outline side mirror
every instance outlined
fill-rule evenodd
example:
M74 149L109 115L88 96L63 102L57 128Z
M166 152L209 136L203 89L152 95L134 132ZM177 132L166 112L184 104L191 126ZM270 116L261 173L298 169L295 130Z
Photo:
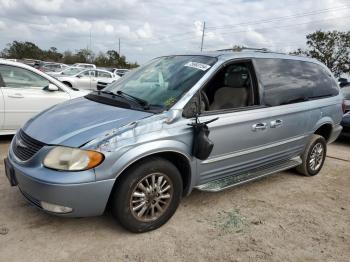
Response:
M197 116L200 112L200 102L199 95L197 94L195 95L194 95L185 107L184 107L182 115L186 118L192 118Z
M45 91L54 92L55 91L59 91L59 88L55 85L50 83L50 84L42 89Z
M79 75L76 75L77 78L81 78L83 76Z

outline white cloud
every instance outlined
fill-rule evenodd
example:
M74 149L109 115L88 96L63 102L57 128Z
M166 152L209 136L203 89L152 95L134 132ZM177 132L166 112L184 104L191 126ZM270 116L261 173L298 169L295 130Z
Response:
M149 23L146 22L143 26L136 31L138 36L142 38L151 38L153 34L152 29Z
M348 0L320 0L295 2L294 0L279 1L275 0L198 0L194 1L176 0L170 0L166 2L158 0L151 1L133 0L37 0L33 1L23 0L0 0L0 49L4 48L6 44L14 40L25 41L31 41L43 48L55 46L60 50L70 49L74 50L86 47L89 43L90 30L92 37L92 47L95 52L103 51L117 47L117 39L121 38L121 47L122 53L132 60L141 62L161 54L186 52L191 50L199 51L202 32L203 21L206 21L206 30L204 42L205 49L216 49L230 47L235 44L289 51L305 45L305 35L318 29L331 30L348 30L350 5ZM306 16L292 17L296 14L308 13L322 9L327 9L331 11ZM268 22L267 20L277 17L286 18Z

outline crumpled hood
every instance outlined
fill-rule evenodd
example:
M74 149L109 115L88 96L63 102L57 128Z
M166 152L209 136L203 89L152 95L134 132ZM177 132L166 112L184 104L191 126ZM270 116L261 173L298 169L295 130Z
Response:
M26 123L23 127L24 132L33 138L47 144L56 144L74 147L78 147L95 138L104 132L111 129L120 127L137 120L153 115L152 113L145 112L122 108L95 102L82 97L65 102L50 108L34 117Z

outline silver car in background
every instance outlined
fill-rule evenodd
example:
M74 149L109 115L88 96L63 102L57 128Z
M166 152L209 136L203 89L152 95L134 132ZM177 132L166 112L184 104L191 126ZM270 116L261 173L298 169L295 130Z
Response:
M154 59L103 89L48 109L29 121L18 131L11 144L5 164L7 176L12 186L18 186L24 197L43 211L67 217L79 217L101 215L109 204L113 214L122 226L133 232L144 232L158 228L171 218L183 197L191 193L193 189L210 192L216 192L284 170L294 168L302 175L313 176L319 173L325 161L327 144L333 142L341 132L342 108L343 97L331 72L322 64L312 59L263 51L242 51L238 52L219 52L166 56Z
M79 72L75 74L69 75L59 75L55 77L67 86L79 89L92 90L96 90L99 81L109 84L113 82L118 80L120 77L106 70L96 69L86 69L84 70Z

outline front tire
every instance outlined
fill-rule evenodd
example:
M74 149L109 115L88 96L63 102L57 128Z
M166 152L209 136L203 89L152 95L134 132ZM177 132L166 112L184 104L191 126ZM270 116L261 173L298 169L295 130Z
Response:
M327 144L325 138L319 135L313 134L315 135L312 135L311 139L307 145L304 152L302 156L302 164L295 169L300 173L306 176L313 176L318 174L322 168L324 163L327 151Z
M132 232L139 233L146 232L158 228L167 222L175 212L181 200L183 186L181 176L177 168L170 162L162 158L155 157L142 160L135 164L123 174L115 188L112 197L112 212L115 217L123 227Z

